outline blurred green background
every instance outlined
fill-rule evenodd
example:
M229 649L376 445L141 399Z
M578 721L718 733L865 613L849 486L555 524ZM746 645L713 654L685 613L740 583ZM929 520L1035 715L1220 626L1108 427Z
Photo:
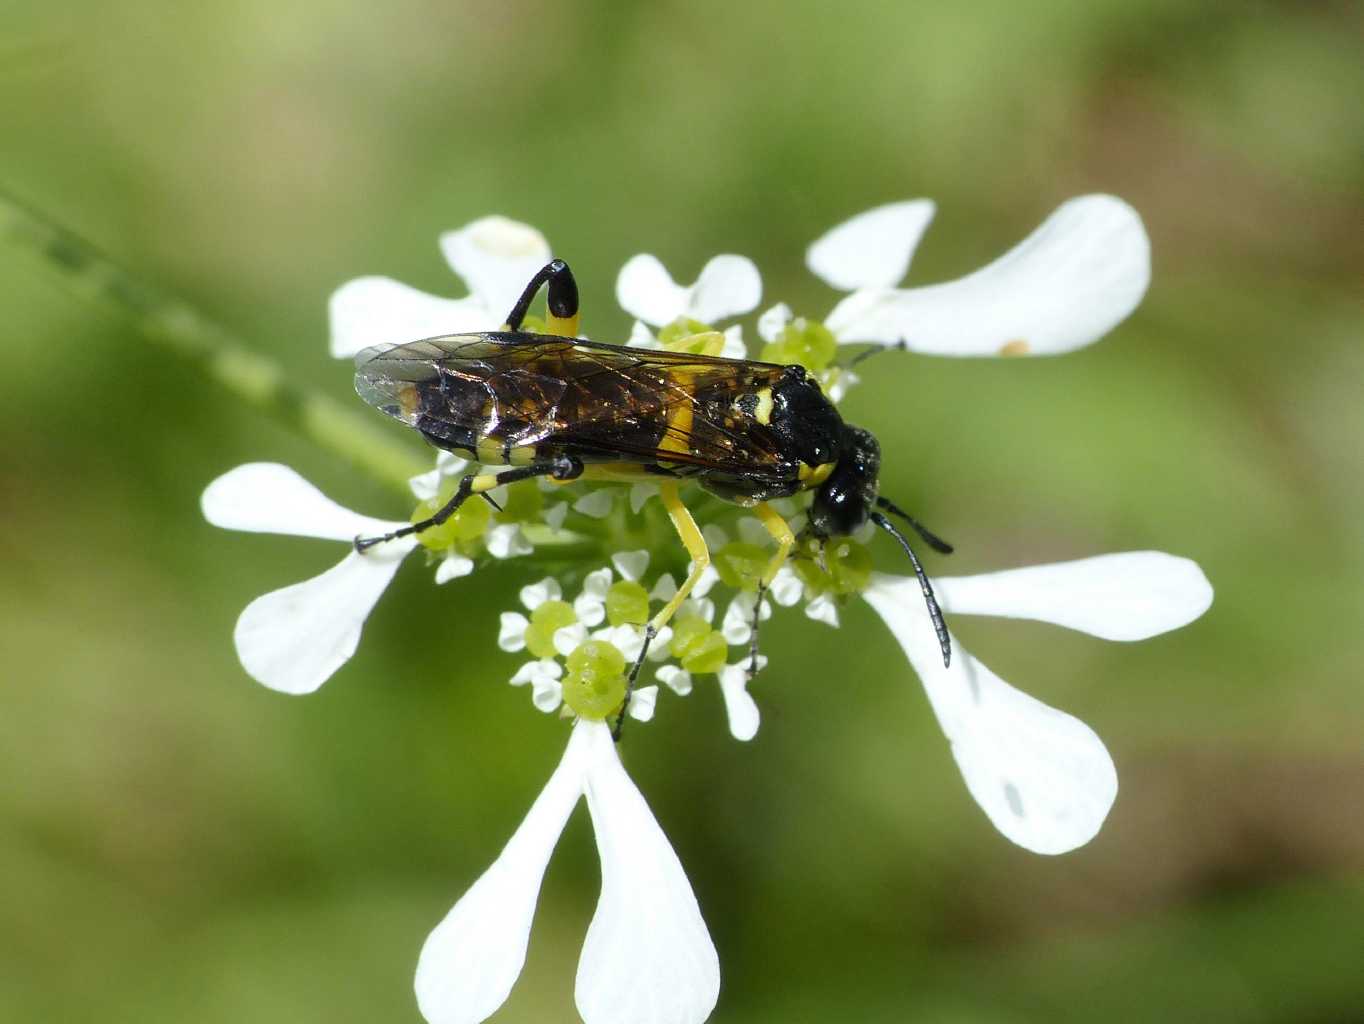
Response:
M836 297L803 270L803 246L837 221L880 202L929 195L941 204L910 278L919 284L961 275L1003 252L1071 194L1109 190L1142 212L1153 240L1154 285L1139 313L1099 345L1063 359L988 362L889 357L844 406L888 451L883 486L959 546L929 570L967 572L1150 546L1197 558L1218 589L1213 610L1187 630L1124 646L1033 623L960 620L961 640L1008 680L1088 721L1112 748L1123 788L1105 831L1083 851L1048 860L1010 846L968 798L915 678L865 605L848 610L844 633L779 615L765 635L773 663L757 686L765 724L750 747L730 740L713 686L673 703L624 745L626 761L686 864L722 958L721 1022L1364 1021L1364 655L1360 580L1364 573L1364 301L1364 21L1356 4L1144 1L950 5L564 2L192 5L10 2L0 9L0 185L95 241L147 280L184 297L318 389L352 402L349 365L326 356L326 298L346 278L379 272L443 295L459 290L436 251L436 234L495 211L537 224L578 272L592 335L623 338L629 321L613 304L615 271L633 253L652 250L685 282L717 251L750 254L763 269L766 296L820 316ZM500 849L561 753L564 729L503 682L517 661L494 648L498 617L528 576L515 562L438 590L408 566L371 620L357 658L317 695L293 700L256 686L235 663L230 630L248 599L332 565L333 545L217 531L199 518L198 494L212 477L245 460L285 460L344 503L391 518L407 514L400 497L236 401L107 312L75 300L49 265L1 246L0 451L0 1021L416 1022L410 976L424 935ZM551 863L524 976L497 1021L572 1020L572 973L599 886L590 830L580 811Z

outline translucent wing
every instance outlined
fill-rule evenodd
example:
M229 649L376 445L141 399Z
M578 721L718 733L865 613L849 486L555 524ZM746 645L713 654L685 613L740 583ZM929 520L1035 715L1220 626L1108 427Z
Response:
M357 356L356 390L368 403L414 427L438 445L475 450L479 442L498 441L507 448L549 447L592 461L680 464L743 473L773 472L783 467L775 435L740 406L740 400L776 384L787 370L781 365L616 346L552 336L517 333L487 333L440 337L387 348L366 349Z

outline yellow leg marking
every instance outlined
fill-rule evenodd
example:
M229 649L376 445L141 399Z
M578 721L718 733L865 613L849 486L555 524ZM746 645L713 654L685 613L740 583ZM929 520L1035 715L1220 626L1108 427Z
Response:
M575 339L578 335L580 322L580 315L576 313L572 316L564 318L557 317L552 314L547 314L547 329L549 334Z
M491 490L498 486L498 474L490 473L475 475L470 486L470 494L480 494Z
M778 549L774 554L761 580L763 588L770 587L777 573L785 562L795 542L795 537L785 519L765 501L753 507L753 512L777 543Z
M710 555L705 541L692 516L680 499L678 482L674 481L665 481L659 485L661 499L684 545L694 564L691 572L665 607L651 620L650 625L655 631L660 630L673 616L686 598L710 563Z

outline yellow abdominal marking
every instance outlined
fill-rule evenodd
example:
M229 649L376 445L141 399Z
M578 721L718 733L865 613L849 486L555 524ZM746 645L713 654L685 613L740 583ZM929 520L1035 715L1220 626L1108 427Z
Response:
M690 454L689 440L692 432L694 410L690 401L685 399L675 403L667 414L667 425L658 448L659 452L674 452ZM694 374L679 372L675 376L674 390L689 395L694 381Z
M773 406L772 388L768 387L757 391L757 404L754 414L755 420L761 425L765 426L769 425Z
M407 383L400 389L397 396L402 419L409 424L415 424L417 413L420 407L420 394L415 384Z

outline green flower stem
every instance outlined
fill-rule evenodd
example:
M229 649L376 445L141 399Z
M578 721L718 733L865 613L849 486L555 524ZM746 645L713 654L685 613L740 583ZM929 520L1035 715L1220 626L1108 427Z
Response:
M407 479L430 468L418 451L383 432L377 419L290 380L278 363L256 352L188 304L151 286L112 261L87 241L0 192L0 239L35 255L45 267L57 273L74 295L127 317L139 335L190 362L231 393L271 415L321 447L379 479L407 491Z

